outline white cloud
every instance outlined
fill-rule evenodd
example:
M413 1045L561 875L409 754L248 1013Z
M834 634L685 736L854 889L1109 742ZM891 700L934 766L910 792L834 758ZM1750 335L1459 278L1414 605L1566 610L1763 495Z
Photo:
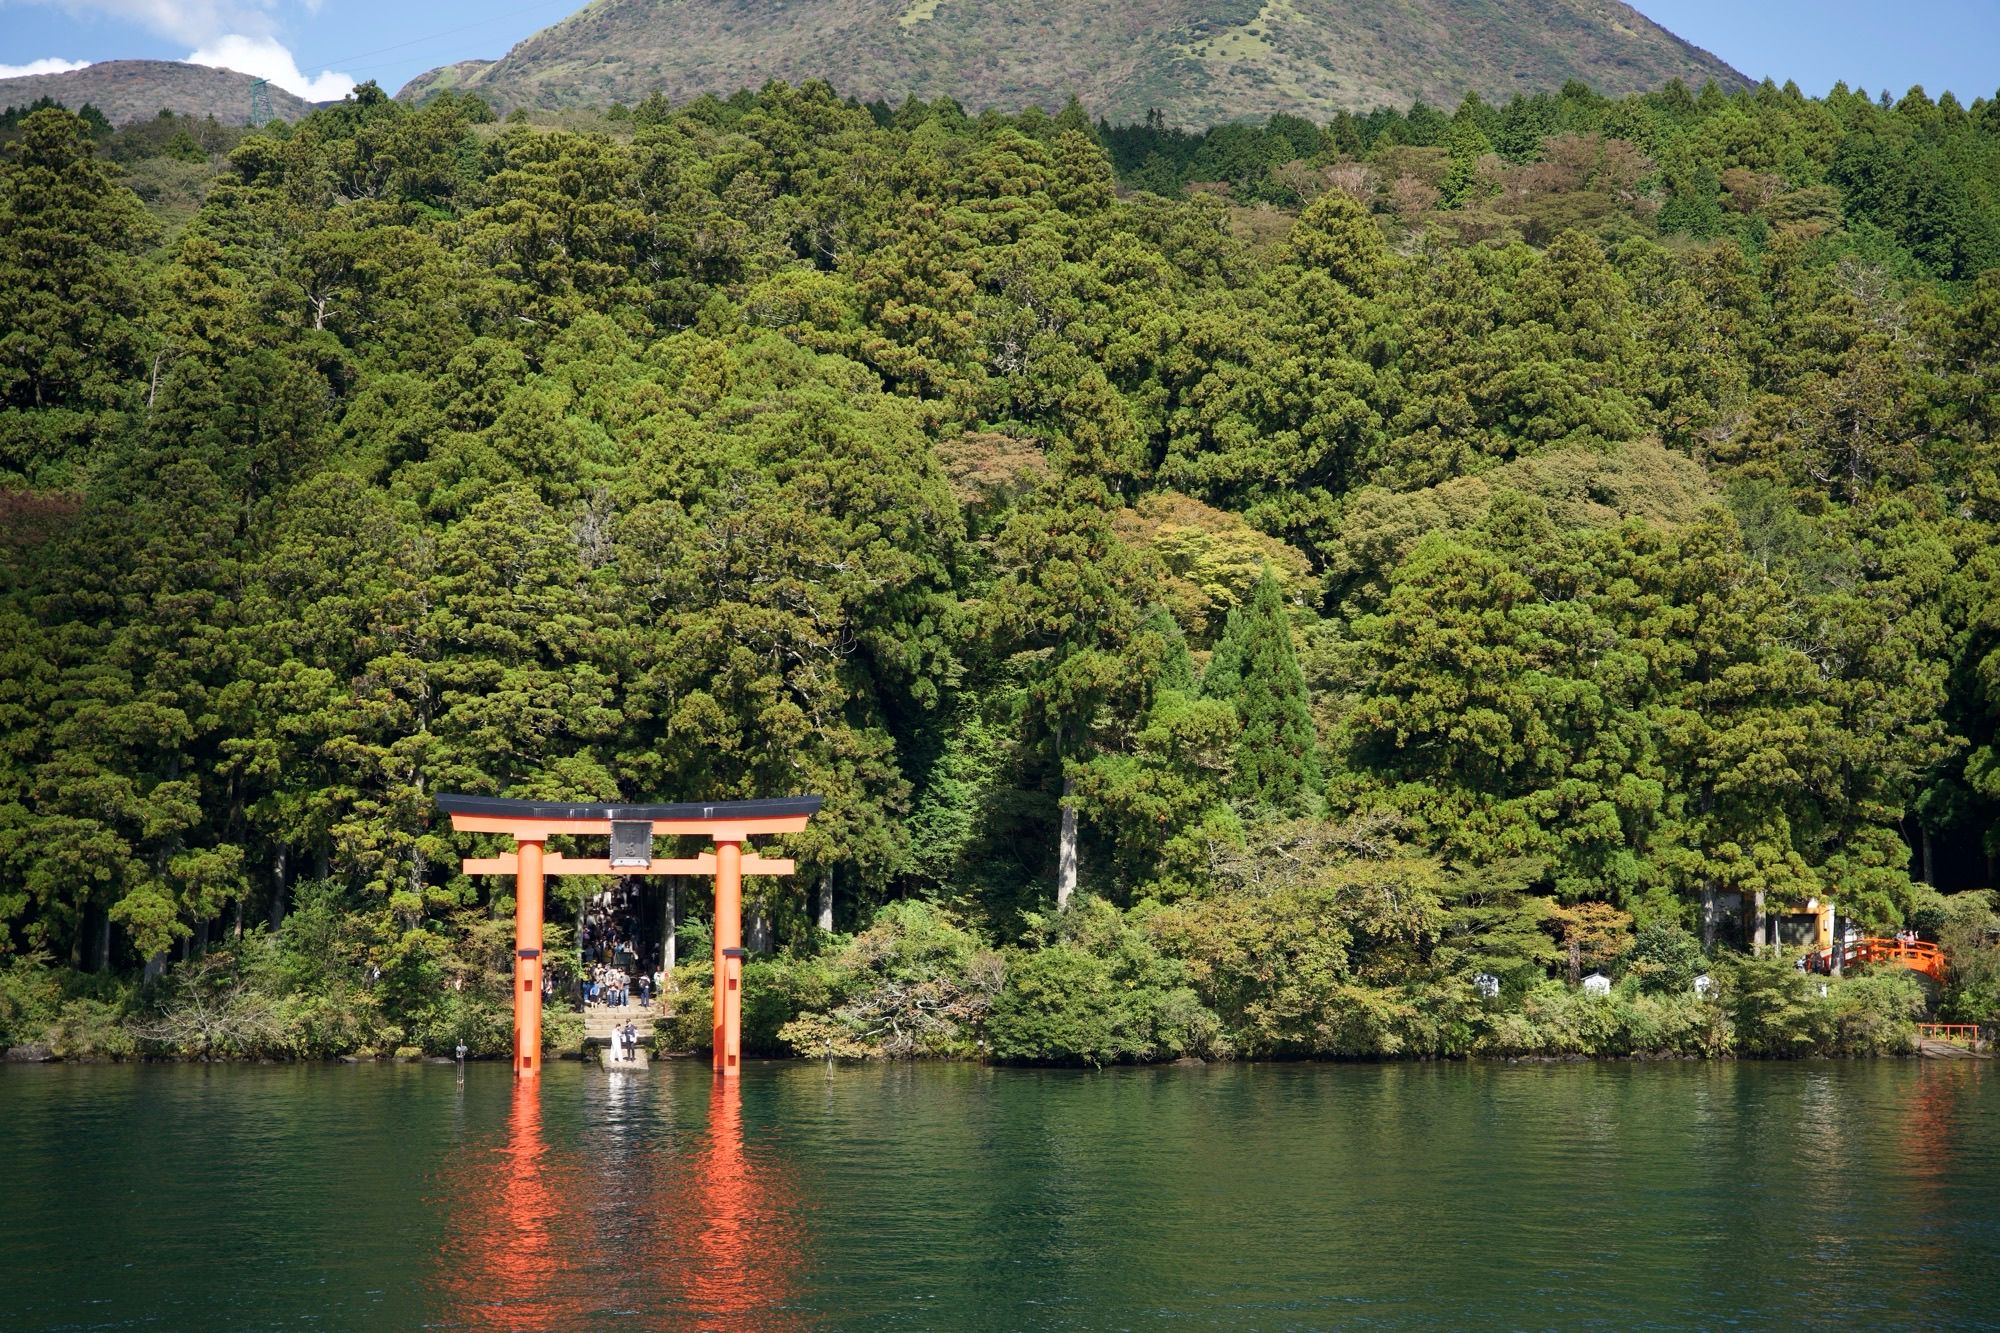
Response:
M187 57L189 63L228 69L266 79L272 84L309 101L332 101L345 97L357 84L346 74L325 70L310 78L299 69L291 52L274 38L230 33L206 42Z
M268 33L273 23L269 12L274 0L52 0L71 13L103 15L135 23L163 37L195 44L206 44L228 33Z
M0 80L21 77L61 73L86 68L91 62L85 61L75 61L59 58L42 58L20 65L0 64Z

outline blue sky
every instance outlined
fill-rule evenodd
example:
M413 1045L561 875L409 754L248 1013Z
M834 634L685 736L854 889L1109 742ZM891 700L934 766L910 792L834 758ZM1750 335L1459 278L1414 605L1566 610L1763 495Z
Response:
M1640 11L1679 36L1718 55L1752 78L1793 79L1806 93L1822 94L1838 80L1876 92L1886 87L1898 95L1920 83L1934 96L1950 89L1967 105L1976 97L1992 98L2000 86L2000 0L1706 0L1630 0Z
M358 79L373 78L392 90L417 73L455 59L498 56L517 40L578 8L581 0L427 0L0 0L0 76L22 72L42 61L82 62L123 57L191 58L244 70L314 98L339 96ZM1965 101L2000 90L2000 0L1636 0L1641 12L1754 77L1795 80L1809 93L1822 93L1835 81L1898 93L1919 82L1933 94L1952 89Z

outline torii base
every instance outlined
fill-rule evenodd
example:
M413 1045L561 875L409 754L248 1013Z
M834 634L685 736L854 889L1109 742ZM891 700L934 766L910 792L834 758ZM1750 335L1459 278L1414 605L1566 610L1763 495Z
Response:
M615 1055L611 1049L607 1047L598 1052L599 1062L604 1069L615 1072L644 1072L650 1067L647 1052L642 1048L636 1048L623 1057Z

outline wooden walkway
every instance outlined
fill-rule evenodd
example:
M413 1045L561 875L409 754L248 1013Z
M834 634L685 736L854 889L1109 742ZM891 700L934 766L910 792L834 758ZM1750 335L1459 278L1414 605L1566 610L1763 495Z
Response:
M1947 1059L1991 1059L1991 1043L1983 1040L1979 1025L1968 1024L1919 1023L1918 1028L1918 1052L1923 1056Z

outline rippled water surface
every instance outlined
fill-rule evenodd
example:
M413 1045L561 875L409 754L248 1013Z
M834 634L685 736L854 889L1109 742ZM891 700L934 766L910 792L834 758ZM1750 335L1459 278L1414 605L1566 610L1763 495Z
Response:
M752 1065L736 1090L716 1091L705 1067L667 1063L641 1075L553 1065L538 1093L517 1093L504 1066L10 1067L0 1070L0 1327L597 1327L624 1315L648 1327L921 1329L1990 1326L2000 1309L2000 1064L1875 1062L1801 1065L1233 1066L1078 1072Z

